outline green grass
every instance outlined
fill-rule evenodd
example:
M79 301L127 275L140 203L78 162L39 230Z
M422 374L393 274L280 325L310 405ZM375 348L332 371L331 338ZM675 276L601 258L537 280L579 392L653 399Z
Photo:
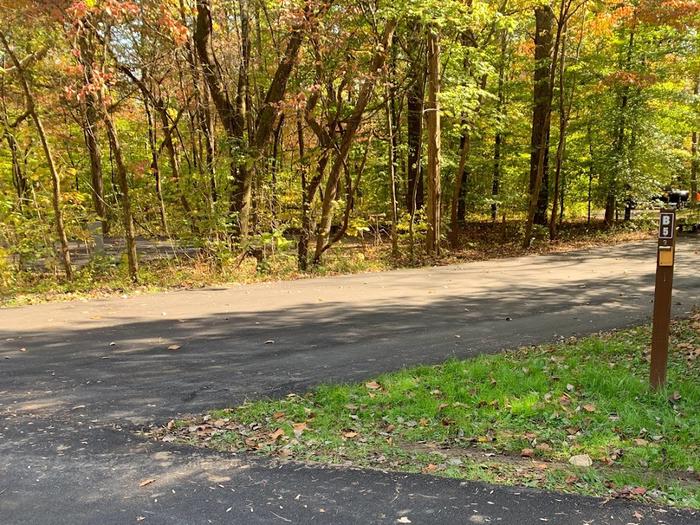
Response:
M217 410L193 420L176 421L151 433L156 437L224 450L247 450L290 459L414 472L615 497L633 497L666 504L700 508L700 386L700 314L693 319L674 324L668 390L654 394L648 387L648 365L645 355L651 335L647 327L562 344L409 369L384 375L362 384L319 387L306 395L290 395L283 399L254 401L234 409ZM577 468L567 463L573 455L588 454L595 464L590 468Z

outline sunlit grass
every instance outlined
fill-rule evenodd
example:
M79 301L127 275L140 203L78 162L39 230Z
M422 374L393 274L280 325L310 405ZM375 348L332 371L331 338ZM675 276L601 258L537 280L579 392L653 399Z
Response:
M206 421L225 421L224 430L205 433L205 439L182 432L177 439L226 450L249 450L294 459L385 468L551 488L597 495L626 494L625 487L635 487L640 497L666 503L700 508L700 381L700 316L674 325L668 389L657 393L649 390L646 352L650 339L650 329L643 327L603 337L593 337L561 345L527 349L386 374L362 384L322 386L303 396L291 395L285 399L253 401L238 408L212 411ZM589 454L595 466L582 470L568 464L571 456Z

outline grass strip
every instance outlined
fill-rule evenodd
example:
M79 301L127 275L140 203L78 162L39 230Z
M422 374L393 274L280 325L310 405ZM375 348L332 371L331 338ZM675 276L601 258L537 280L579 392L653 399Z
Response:
M402 370L359 384L321 386L304 395L291 394L283 399L251 401L237 408L216 410L197 418L173 421L148 433L156 439L230 451L248 451L293 460L411 472L617 498L628 498L681 507L700 508L700 313L673 325L668 391L653 393L648 386L649 327L494 355Z

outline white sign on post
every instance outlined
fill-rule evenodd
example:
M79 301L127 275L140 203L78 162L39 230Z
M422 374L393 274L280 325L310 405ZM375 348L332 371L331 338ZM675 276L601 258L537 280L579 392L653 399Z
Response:
M662 213L661 215L659 239L664 240L673 240L675 231L675 215L672 213Z

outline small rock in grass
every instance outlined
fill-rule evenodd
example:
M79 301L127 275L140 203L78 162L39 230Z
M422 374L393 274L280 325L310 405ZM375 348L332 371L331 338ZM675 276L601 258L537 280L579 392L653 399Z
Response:
M591 467L593 463L592 459L587 453L582 455L578 455L574 456L569 459L569 463L574 466L581 467Z

